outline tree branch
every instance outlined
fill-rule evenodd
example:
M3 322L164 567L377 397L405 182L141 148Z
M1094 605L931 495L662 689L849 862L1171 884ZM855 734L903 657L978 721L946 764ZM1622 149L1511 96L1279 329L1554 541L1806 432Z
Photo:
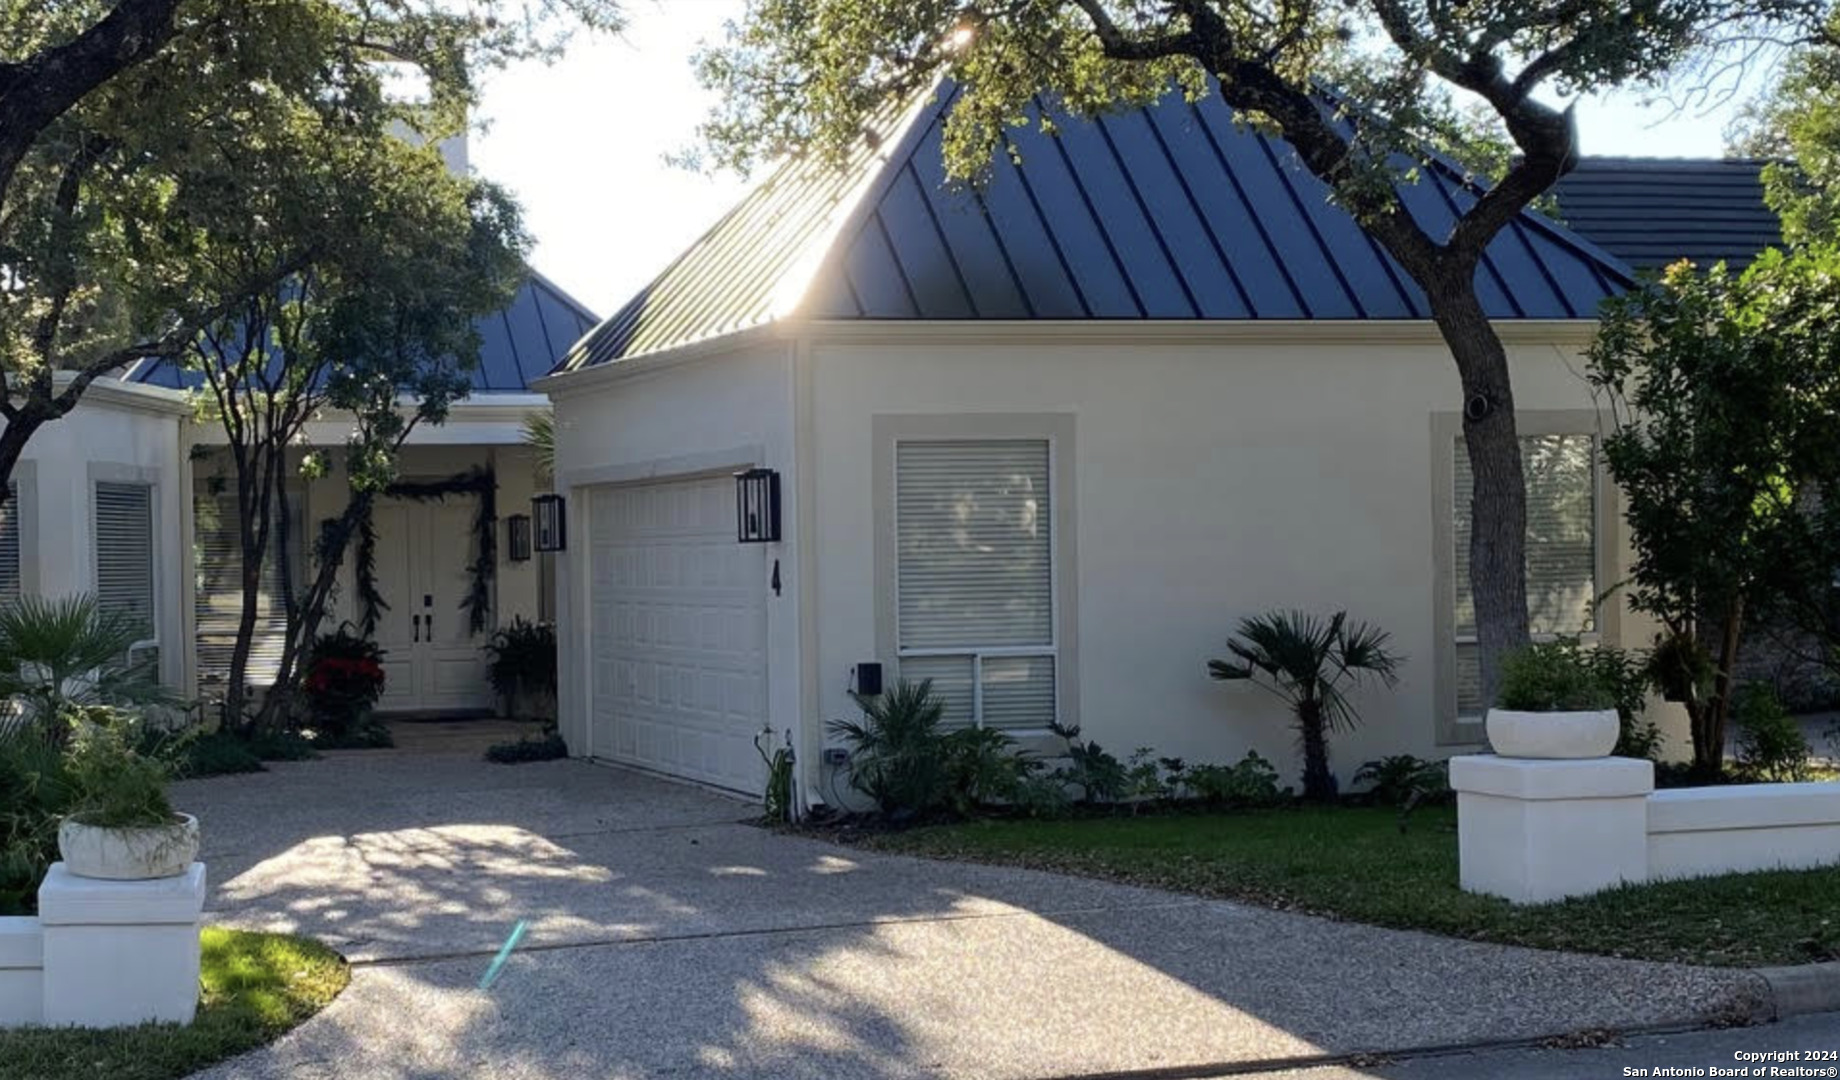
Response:
M163 48L176 31L175 16L181 0L118 0L108 14L71 41L45 49L0 71L0 202L4 197L17 168L41 132L83 98L122 71L149 58Z

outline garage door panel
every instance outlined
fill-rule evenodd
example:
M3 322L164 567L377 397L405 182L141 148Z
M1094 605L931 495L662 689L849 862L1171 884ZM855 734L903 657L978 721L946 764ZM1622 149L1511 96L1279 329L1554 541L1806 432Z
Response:
M733 540L733 479L723 478L595 489L591 496L590 590L594 699L592 711L594 753L621 761L738 790L759 792L764 777L752 740L763 724L766 708L764 555L760 549Z

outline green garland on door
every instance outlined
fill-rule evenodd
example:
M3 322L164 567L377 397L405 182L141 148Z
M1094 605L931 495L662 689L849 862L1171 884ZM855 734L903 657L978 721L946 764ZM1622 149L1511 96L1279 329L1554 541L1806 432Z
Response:
M474 521L474 551L469 590L461 605L468 613L469 631L476 636L489 626L492 603L492 587L496 570L496 478L490 466L477 466L472 469L438 481L400 481L389 486L383 493L385 497L422 501L443 501L450 495L476 495L478 500ZM388 609L375 580L375 529L368 511L359 524L354 562L356 592L366 636L371 636L381 611Z

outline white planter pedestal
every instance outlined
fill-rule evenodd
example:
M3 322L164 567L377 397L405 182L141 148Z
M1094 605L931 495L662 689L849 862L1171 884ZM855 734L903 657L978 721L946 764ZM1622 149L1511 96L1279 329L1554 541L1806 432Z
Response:
M1654 790L1653 764L1646 760L1612 757L1565 760L1522 759L1470 754L1450 759L1450 782L1458 797L1461 886L1467 891L1496 895L1518 903L1539 903L1596 892L1623 882L1641 882L1648 878L1647 798Z
M70 874L62 862L53 865L39 891L39 919L43 935L43 1023L54 1026L116 1027L151 1021L189 1023L193 1018L199 993L200 957L199 931L205 894L205 867L196 861L179 877L145 881L113 881L81 878Z

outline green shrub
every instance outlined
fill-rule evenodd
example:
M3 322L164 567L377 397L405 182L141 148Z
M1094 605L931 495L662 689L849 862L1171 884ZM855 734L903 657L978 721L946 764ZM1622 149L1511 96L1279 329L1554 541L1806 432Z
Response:
M310 743L314 748L329 750L351 750L384 749L395 747L394 740L389 725L365 710L343 730L321 729Z
M485 759L491 762L509 764L565 759L568 755L567 745L559 734L553 732L536 738L526 738L494 744L485 751Z
M1389 756L1364 763L1353 777L1355 783L1372 785L1368 793L1376 803L1387 806L1402 807L1447 799L1451 794L1448 782L1448 766L1446 762L1425 760L1409 754Z
M57 740L70 734L66 721L70 708L94 705L123 706L169 704L176 700L158 684L150 661L128 662L129 648L147 635L144 625L121 612L101 609L89 595L51 599L27 595L0 607L0 698L18 702L27 723L41 725Z
M1654 760L1658 756L1662 735L1658 725L1645 715L1653 677L1650 657L1634 654L1613 646L1601 645L1588 649L1581 649L1585 662L1611 698L1619 719L1619 736L1613 755Z
M1737 729L1737 761L1742 771L1749 775L1771 781L1801 781L1809 778L1812 752L1798 721L1784 708L1772 687L1764 683L1751 682L1743 685L1735 696L1732 719Z
M125 828L168 824L175 817L166 793L173 769L158 757L137 752L132 743L133 720L108 706L89 706L72 710L70 716L78 731L65 754L65 776L71 792L67 815L88 824L106 828Z
M1192 797L1213 805L1252 808L1278 805L1289 800L1293 794L1290 788L1281 788L1279 774L1273 764L1255 751L1250 751L1239 763L1232 765L1200 764L1187 767L1181 774L1181 785Z
M852 695L863 714L862 721L832 720L827 729L851 747L850 785L873 801L883 816L899 821L939 809L948 799L948 781L941 724L945 704L933 695L930 679L916 684L900 679L891 690L878 696Z
M67 777L63 752L45 731L35 729L0 735L0 916L33 914L36 910L36 891L47 869L58 858L57 837L58 824L71 805L73 794Z
M506 697L514 698L521 694L555 694L557 687L557 636L553 624L529 622L518 616L510 626L502 628L493 634L485 648L490 658L489 673L495 692Z
M1617 703L1612 689L1575 640L1556 640L1531 645L1509 652L1503 658L1496 703L1502 709L1535 712L1602 710L1614 708Z
M176 776L191 779L265 771L265 766L249 741L226 730L178 740L161 747L157 750L171 761Z
M1081 789L1083 801L1093 804L1115 802L1124 797L1132 782L1126 764L1096 743L1083 739L1078 726L1064 726L1052 722L1050 729L1065 740L1068 764L1054 771L1063 783Z
M1004 732L991 728L962 728L948 733L941 739L947 800L950 810L960 816L972 816L980 807L999 801L1013 801L1018 788L1026 777L1039 768L1039 763L1017 752L1014 739Z
M261 762L284 762L313 760L319 756L313 742L297 732L287 731L257 731L248 739L248 747Z

